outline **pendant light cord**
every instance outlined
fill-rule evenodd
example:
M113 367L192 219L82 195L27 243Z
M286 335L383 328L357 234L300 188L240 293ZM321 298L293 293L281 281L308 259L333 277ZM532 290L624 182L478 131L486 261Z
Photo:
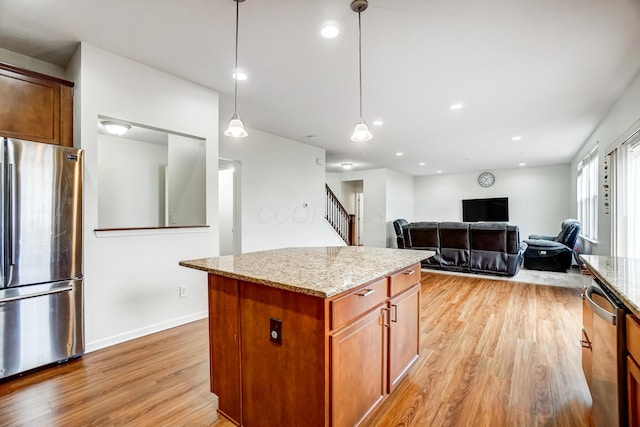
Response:
M235 0L236 4L236 21L235 44L235 67L234 72L235 76L234 81L235 79L234 98L234 116L237 116L237 103L238 69L238 43L239 11L239 1Z
M358 12L358 37L359 59L359 97L360 107L359 105L360 111L360 121L363 122L362 105L362 82L361 49L361 14L362 13Z

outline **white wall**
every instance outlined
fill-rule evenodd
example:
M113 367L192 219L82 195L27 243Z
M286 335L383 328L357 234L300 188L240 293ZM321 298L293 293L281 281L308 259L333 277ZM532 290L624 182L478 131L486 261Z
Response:
M222 132L226 127L227 122L220 122L220 157L241 161L240 179L241 245L242 253L278 248L298 246L328 246L345 245L324 219L325 205L325 172L324 168L325 150L253 129L247 127L248 137L239 139L224 136Z
M387 196L387 169L377 169L375 170L356 171L336 173L327 173L326 178L328 185L341 201L345 200L345 195L342 194L342 182L362 180L363 182L364 205L363 232L363 242L364 246L377 247L387 247L387 228L386 224Z
M396 248L397 244L393 221L399 218L404 218L411 222L414 212L414 177L403 173L388 169L386 172L387 177L386 186L386 220L387 224L386 228L387 244L386 246L390 248Z
M152 227L160 225L160 220L164 211L164 175L162 169L167 163L167 146L134 140L116 136L98 135L97 145L98 159L98 180L99 184L98 207L99 228Z
M234 254L234 175L234 168L230 167L219 171L219 223L220 247L220 255L230 255Z
M218 255L217 201L218 122L210 118L218 116L218 93L86 44L82 43L69 64L69 72L76 84L75 99L75 143L85 150L84 198L84 240L85 320L87 347L89 351L205 317L207 308L206 274L177 266L180 260L214 256ZM96 120L102 115L206 139L206 187L207 222L212 228L174 231L156 230L144 233L114 234L99 237L94 231L98 226L98 180ZM187 285L189 294L187 298L179 298L179 285Z
M492 171L496 178L495 184L488 188L480 187L477 182L478 172L421 176L415 178L415 208L414 221L462 221L462 199L505 197L509 197L509 223L519 226L521 240L526 238L531 234L543 234L554 235L558 233L563 220L571 217L570 182L569 164L552 166L496 170Z
M640 73L634 80L593 133L587 140L578 152L571 165L571 188L572 216L577 214L576 190L577 168L577 163L585 157L594 147L598 144L599 177L598 242L591 242L585 241L584 253L590 253L600 255L610 255L612 251L612 238L611 234L612 226L611 214L605 214L603 193L604 161L608 147L612 146L617 142L622 142L629 131L640 129ZM611 178L608 183L611 184Z
M169 181L169 224L181 226L188 225L201 225L206 223L206 190L205 186L206 180L206 146L205 141L173 134L168 134Z
M2 48L0 48L0 61L17 67L37 72L62 79L69 80L73 80L73 76L69 76L64 68L50 63L33 58Z

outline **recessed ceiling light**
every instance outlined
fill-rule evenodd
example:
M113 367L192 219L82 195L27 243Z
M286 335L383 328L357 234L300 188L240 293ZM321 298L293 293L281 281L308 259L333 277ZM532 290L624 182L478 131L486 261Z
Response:
M518 166L522 167L526 166L526 163L522 162L518 164L520 165Z
M402 152L398 152L394 155L398 156L402 156L405 154Z
M341 165L343 169L348 170L352 169L353 165L354 167L353 163L342 163Z
M517 141L522 140L523 137L518 135L514 136L512 138L513 141Z
M374 121L371 123L375 126L379 126L383 125L383 121L380 119L378 119Z
M448 107L452 110L459 110L463 108L464 106L464 104L460 103L456 103L449 106L451 107Z
M327 25L321 29L321 35L326 38L330 38L328 39L334 38L338 36L340 31L339 30L335 25Z
M425 166L426 163L425 162L421 162L420 161L419 166Z
M436 173L440 174L444 171L441 170L437 170Z
M233 78L239 81L242 81L247 80L248 76L244 73L239 71L235 73L233 73Z

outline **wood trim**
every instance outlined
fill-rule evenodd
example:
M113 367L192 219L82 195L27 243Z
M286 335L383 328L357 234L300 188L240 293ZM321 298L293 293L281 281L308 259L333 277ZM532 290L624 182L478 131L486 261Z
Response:
M59 132L59 144L63 146L72 147L74 146L73 124L74 120L73 114L74 110L73 95L73 86L60 85Z
M183 226L169 226L147 227L135 227L113 228L102 228L94 229L94 232L115 231L124 231L147 230L152 230L173 229L196 228L210 228L210 225L187 225Z
M74 83L70 81L37 72L30 70L21 68L4 62L0 62L0 69L2 69L13 72L23 75L28 76L39 79L47 80L66 86L70 87L74 87Z

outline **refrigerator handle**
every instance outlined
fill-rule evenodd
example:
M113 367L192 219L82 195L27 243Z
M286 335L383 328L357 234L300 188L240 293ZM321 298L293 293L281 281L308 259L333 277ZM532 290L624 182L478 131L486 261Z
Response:
M13 164L9 163L8 166L7 187L9 196L8 197L8 225L7 236L8 240L9 264L11 266L15 265L15 208L14 191L15 173Z

